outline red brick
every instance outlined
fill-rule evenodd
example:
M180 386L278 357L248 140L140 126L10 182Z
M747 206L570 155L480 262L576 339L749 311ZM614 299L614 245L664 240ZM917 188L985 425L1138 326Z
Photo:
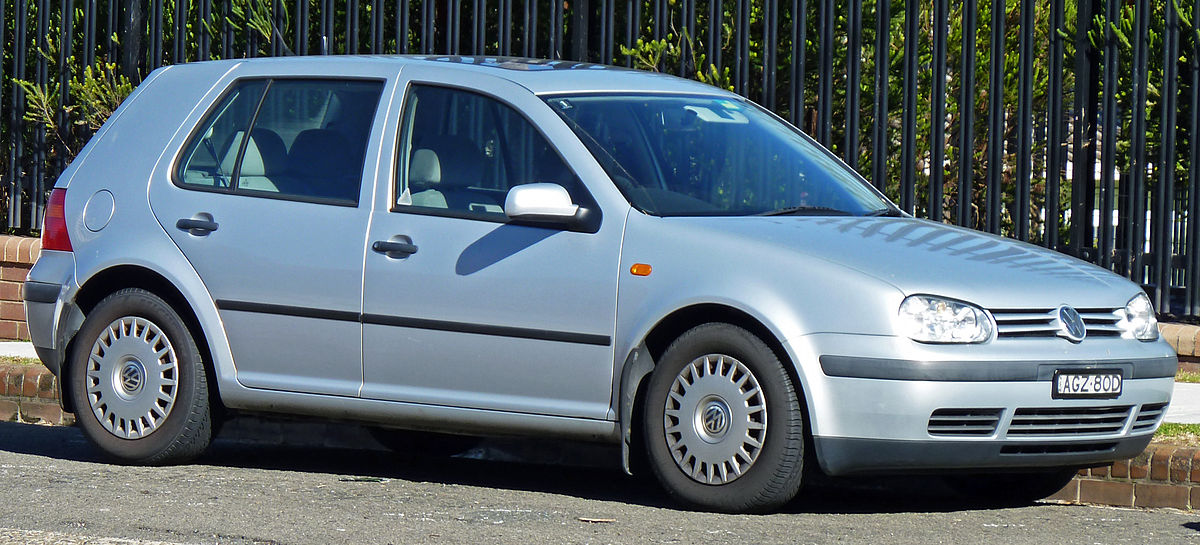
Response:
M1130 465L1129 478L1134 479L1144 479L1148 477L1149 471L1150 460L1153 454L1158 448L1154 445L1150 445L1140 454L1130 460Z
M37 401L25 401L20 404L21 421L29 423L40 423L58 425L63 422L63 412L57 403Z
M1133 506L1134 494L1134 483L1114 481L1083 480L1079 481L1079 502L1129 507Z
M1190 491L1189 487L1166 484L1150 483L1135 483L1134 493L1135 497L1135 507L1169 507L1181 509L1187 509Z
M1105 466L1093 467L1090 470L1091 476L1105 478L1109 476L1109 466Z
M19 332L19 328L18 326L20 322L14 321L2 320L0 323L0 339L16 339Z
M1199 448L1193 456L1192 465L1192 469L1189 480L1196 483L1200 483L1200 450Z
M28 248L28 256L23 256L24 262L31 265L35 263L40 256L40 252L42 248L42 242L40 238L33 238Z
M19 406L15 401L5 400L0 400L0 422L10 422L18 420L19 410Z
M1193 456L1197 453L1197 449L1179 448L1173 454L1170 461L1170 473L1171 481L1176 482L1188 482L1192 467L1192 462Z
M1089 468L1082 468L1077 471L1077 476L1084 477L1090 476L1089 475Z
M27 323L23 321L17 324L17 340L29 341L30 337Z
M36 397L37 395L39 378L42 373L40 366L30 366L26 371L25 370L23 384L21 390L21 396L26 397Z
M0 281L0 300L9 301L22 301L22 284L17 282Z
M1190 500L1189 509L1195 509L1200 508L1200 486L1194 486L1190 488Z
M24 282L29 272L30 266L6 264L1 266L0 267L0 280Z
M19 251L20 239L16 237L9 237L5 236L3 240L3 255L2 257L4 262L17 262Z
M22 302L7 301L0 301L0 319L18 321L25 321L25 316L24 306Z
M38 397L42 399L57 400L58 396L57 379L52 373L44 373L39 377L38 390Z
M1161 447L1156 450L1151 458L1150 471L1150 476L1151 480L1164 481L1168 480L1170 476L1169 469L1170 458L1175 449L1174 447Z
M1112 463L1110 472L1110 476L1114 478L1128 478L1130 471L1130 460L1120 460Z
M23 368L9 368L9 370L5 395L14 396L19 396L22 390L24 373Z
M4 366L0 365L0 396L8 395L8 384L9 370L8 366Z
M1071 479L1069 483L1060 490L1045 499L1052 500L1074 502L1079 502L1079 497L1080 479Z
M34 241L38 239L25 238L20 239L20 243L17 247L17 259L23 263L32 263L36 259L29 259L32 255L32 248L34 248Z

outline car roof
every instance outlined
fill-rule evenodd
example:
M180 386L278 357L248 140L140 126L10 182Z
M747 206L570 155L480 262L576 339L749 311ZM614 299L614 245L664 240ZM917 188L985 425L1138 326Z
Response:
M236 64L244 63L293 65L297 63L311 65L356 63L410 65L432 65L488 75L505 79L522 86L539 95L618 92L716 95L731 98L739 98L732 93L710 85L666 74L613 66L573 61L494 56L402 55L317 55L245 59L235 59L208 62Z

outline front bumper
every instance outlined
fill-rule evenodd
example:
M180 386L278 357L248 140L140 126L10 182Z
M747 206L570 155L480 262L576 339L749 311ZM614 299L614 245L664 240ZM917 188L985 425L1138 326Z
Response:
M817 363L802 368L809 405L809 419L819 464L827 474L1050 467L1097 464L1135 456L1148 444L1170 402L1177 362L1172 350L1164 342L1148 343L1117 339L1105 339L1066 348L1050 339L986 347L906 347L908 341L889 337L829 335L835 339L812 339L798 351L798 360ZM1051 378L1057 369L1099 369L1120 369L1125 378L1120 396L1109 399L1053 399ZM813 351L805 361L805 350Z
M991 440L987 441L910 441L831 437L816 437L814 442L823 471L830 475L935 471L962 469L967 470L1044 467L1084 467L1134 457L1141 453L1151 441L1153 432L1140 435L1107 440L1096 440L1030 444L1026 441L1012 442Z

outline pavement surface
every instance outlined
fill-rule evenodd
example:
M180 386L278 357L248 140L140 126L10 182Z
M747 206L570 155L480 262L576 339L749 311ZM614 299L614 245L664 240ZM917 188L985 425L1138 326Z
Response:
M1192 383L1175 383L1172 400L1164 417L1164 422L1179 423L1200 423L1200 384Z
M628 478L613 468L578 465L580 445L542 446L541 454L558 450L558 462L517 463L492 460L429 458L373 450L267 447L219 439L205 456L188 466L133 467L105 464L77 429L0 422L0 543L142 545L158 542L176 544L328 544L481 543L507 545L538 543L837 543L852 544L907 543L1106 544L1200 544L1200 515L1167 509L1145 510L1042 503L1012 506L969 503L947 496L934 476L886 480L830 481L802 490L802 497L777 514L757 516L702 513L679 510L652 480Z

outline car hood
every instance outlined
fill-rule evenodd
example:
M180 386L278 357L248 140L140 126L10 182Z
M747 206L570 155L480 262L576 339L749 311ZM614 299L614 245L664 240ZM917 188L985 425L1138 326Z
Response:
M1062 304L1090 308L1123 306L1139 289L1135 284L1102 268L1044 248L964 228L911 218L841 217L742 217L738 218L694 218L732 238L731 244L750 239L776 247L781 251L794 252L809 260L818 260L857 271L891 284L906 294L933 294L967 301L989 308L1048 308Z

